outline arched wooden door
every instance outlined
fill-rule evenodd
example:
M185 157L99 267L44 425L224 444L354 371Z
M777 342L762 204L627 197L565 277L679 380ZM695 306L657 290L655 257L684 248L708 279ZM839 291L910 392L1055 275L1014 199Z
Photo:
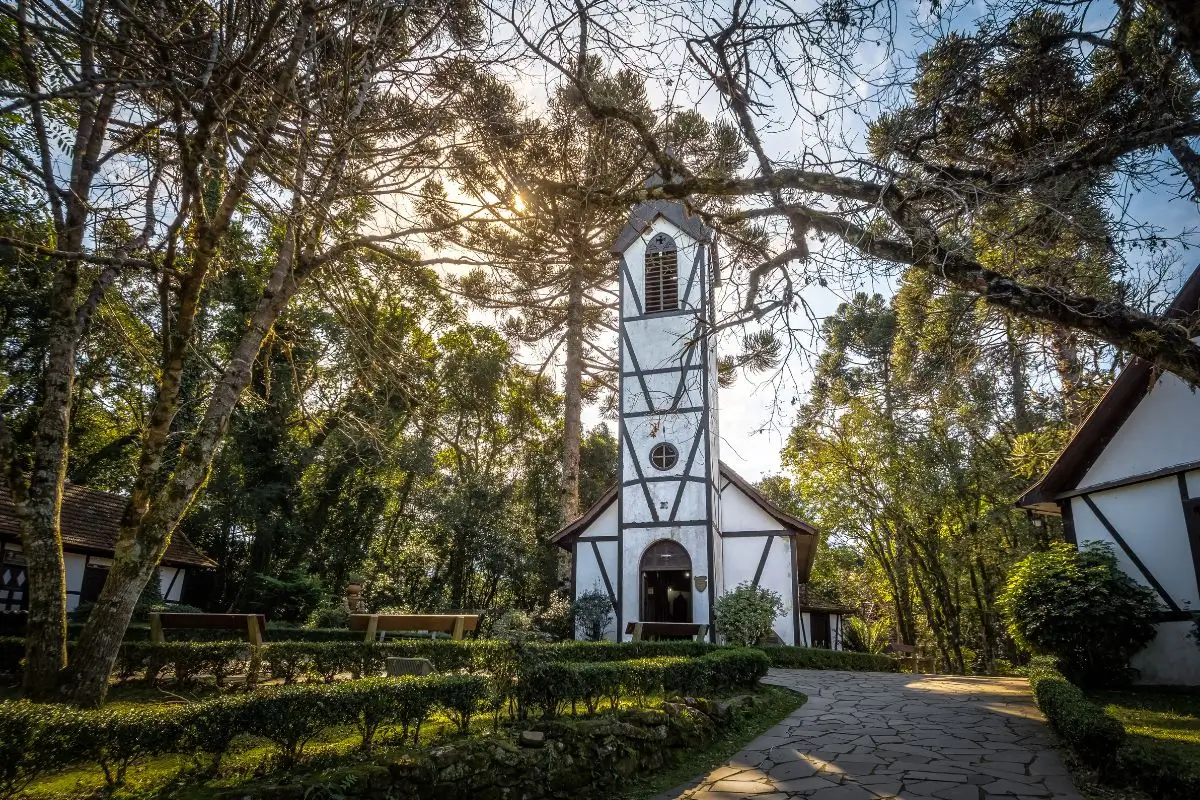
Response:
M692 622L692 580L690 556L682 545L672 540L661 540L649 546L642 555L640 566L641 589L639 619L645 622Z

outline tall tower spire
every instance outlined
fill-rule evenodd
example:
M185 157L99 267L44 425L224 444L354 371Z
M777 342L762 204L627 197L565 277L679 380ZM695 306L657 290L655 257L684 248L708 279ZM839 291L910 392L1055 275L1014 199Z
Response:
M720 502L715 353L707 333L713 321L714 233L679 202L655 200L638 205L612 248L619 261L620 294L619 469L618 504L618 632L622 637L629 621L708 623L711 637L712 598L722 591L721 544L719 540Z

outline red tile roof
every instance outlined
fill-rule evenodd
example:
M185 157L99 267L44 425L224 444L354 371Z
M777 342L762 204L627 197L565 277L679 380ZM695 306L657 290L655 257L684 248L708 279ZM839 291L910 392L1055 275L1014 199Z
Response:
M127 501L125 497L68 483L64 488L60 525L64 549L113 554L121 520ZM190 542L185 535L178 531L173 535L162 562L170 564L211 568L217 566L216 562L205 555ZM0 485L0 540L20 541L16 510L7 487Z

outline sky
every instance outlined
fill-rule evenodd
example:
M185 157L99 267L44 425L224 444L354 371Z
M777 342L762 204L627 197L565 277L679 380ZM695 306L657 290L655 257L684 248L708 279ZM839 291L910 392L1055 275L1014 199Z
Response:
M872 80L899 73L902 77L938 32L972 30L983 3L970 1L956 4L957 11L950 20L931 20L928 1L898 0L889 49L881 42L863 44L859 51L859 71L865 78L852 86L826 86L829 97L801 97L800 103L829 108L823 130L809 138L803 132L815 129L788 118L792 100L773 88L765 92L759 121L766 151L774 159L802 163L806 150L827 147L831 138L839 138L843 152L861 152L866 120L875 118L882 107L898 100L896 89L881 90ZM892 294L893 283L885 276L865 277L830 288L809 287L801 292L817 321L796 333L805 352L794 352L775 373L757 376L742 375L732 387L719 390L721 458L750 481L780 471L780 453L795 416L795 406L803 400L811 378L811 359L821 318L832 313L840 302L857 291ZM1174 187L1126 187L1122 201L1134 217L1155 222L1167 236L1182 235L1200 223L1195 203L1176 194ZM681 71L672 83L650 81L648 88L678 106L697 108L712 119L720 110L710 86L690 81ZM1173 273L1156 299L1168 299L1199 259L1182 247ZM532 80L525 88L534 106L544 97L546 81ZM736 350L736 342L727 337L718 342L718 353ZM585 425L601 422L597 408L585 411ZM1098 18L1108 18L1102 1L1094 8ZM732 308L738 299L730 294L724 302ZM806 0L799 0L798 7L812 5Z

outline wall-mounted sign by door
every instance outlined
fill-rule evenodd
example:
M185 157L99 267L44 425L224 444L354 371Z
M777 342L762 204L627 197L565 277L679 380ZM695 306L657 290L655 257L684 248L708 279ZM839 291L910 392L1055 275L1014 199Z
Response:
M708 586L708 576L702 575L698 575L694 577L694 582L697 592L704 593Z

